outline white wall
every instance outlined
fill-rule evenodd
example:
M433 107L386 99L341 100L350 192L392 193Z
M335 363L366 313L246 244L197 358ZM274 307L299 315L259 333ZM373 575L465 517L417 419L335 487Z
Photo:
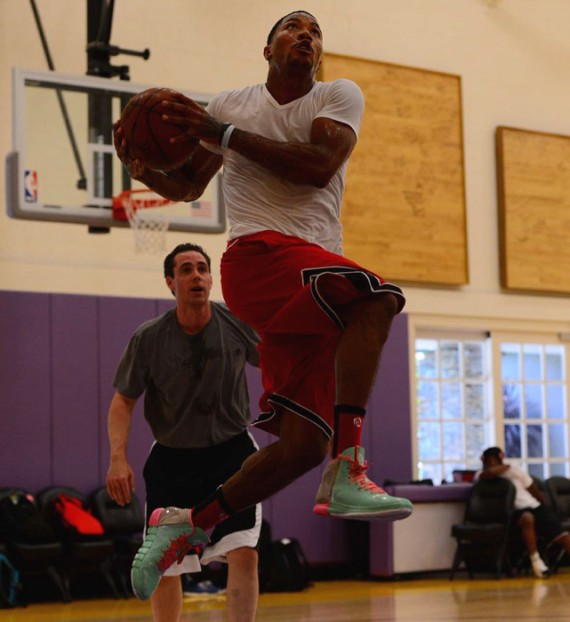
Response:
M570 39L568 35L570 4L567 0L331 0L270 0L117 0L111 42L127 49L151 48L150 61L123 56L113 59L114 64L130 64L132 81L207 92L263 81L267 69L261 54L267 33L277 18L294 9L304 8L314 13L322 25L326 51L456 74L462 76L470 283L461 289L407 287L407 312L509 319L543 319L566 323L570 317L570 302L564 297L505 294L500 291L494 147L494 131L498 125L570 135ZM0 210L0 289L117 295L169 297L161 277L160 258L134 255L130 231L115 230L109 235L89 236L84 226L11 220ZM24 0L0 0L0 119L0 152L5 155L11 148L10 67L45 70L47 66L29 3ZM86 0L37 0L57 71L84 75L86 68ZM217 267L225 242L225 235L194 235L190 238L208 248L216 268L214 298L221 298ZM189 238L185 234L168 233L169 247ZM5 189L2 175L0 189L3 198Z

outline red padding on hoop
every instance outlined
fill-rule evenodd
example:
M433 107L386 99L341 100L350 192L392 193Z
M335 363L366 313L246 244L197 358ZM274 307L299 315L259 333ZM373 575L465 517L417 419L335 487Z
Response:
M127 221L128 219L123 202L129 197L135 210L148 207L159 207L173 204L176 202L154 194L153 198L148 198L136 199L137 195L143 196L145 194L153 194L151 190L143 188L141 189L133 189L124 191L112 199L112 205L113 219L121 221Z
M127 221L128 219L126 214L125 209L122 203L122 194L116 197L113 197L112 202L112 211L114 220L123 221Z

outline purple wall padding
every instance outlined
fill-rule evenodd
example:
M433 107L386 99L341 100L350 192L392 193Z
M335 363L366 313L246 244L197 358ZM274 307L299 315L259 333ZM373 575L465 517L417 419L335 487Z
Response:
M369 434L364 444L368 457L373 456L370 462L369 477L380 484L387 479L400 482L407 482L413 479L410 380L408 353L408 323L406 314L399 314L394 320L389 338L383 350L377 380L374 386L369 400L366 424Z
M0 291L0 426L0 486L19 486L34 493L49 485L69 485L87 494L104 484L108 465L107 412L113 393L112 381L120 357L136 326L173 306L174 301L112 297L46 294ZM370 400L363 439L371 475L379 484L386 478L407 482L412 476L407 317L401 314L396 319L383 356L379 376ZM274 538L291 537L299 539L311 563L339 563L350 559L350 541L347 522L315 516L312 509L323 466L308 473L286 489L264 502L264 514L271 525ZM143 465L153 440L143 416L141 399L135 408L129 445L129 460L136 476L136 491L144 503ZM258 370L249 367L247 372L252 414L257 415L261 384ZM255 430L254 435L260 446L276 441L270 434Z
M0 292L0 485L5 486L17 486L37 490L52 482L52 398L50 300L49 295L9 292Z
M78 489L95 489L100 481L99 448L101 441L99 430L99 416L100 410L97 368L98 342L97 299L91 297L62 295L50 297L51 309L51 340L52 346L51 369L52 399L52 479Z

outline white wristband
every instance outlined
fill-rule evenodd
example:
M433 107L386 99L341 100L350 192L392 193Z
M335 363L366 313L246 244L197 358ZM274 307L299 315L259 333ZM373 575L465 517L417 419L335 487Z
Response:
M225 130L222 136L220 143L221 148L223 149L227 149L228 147L230 138L234 130L236 129L234 125L230 124L229 124L227 128Z

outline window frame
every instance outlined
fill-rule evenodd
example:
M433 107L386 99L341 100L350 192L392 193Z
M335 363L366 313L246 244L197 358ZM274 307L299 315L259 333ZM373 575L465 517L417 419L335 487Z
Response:
M411 375L412 383L412 400L414 416L412 426L414 436L413 440L414 472L416 478L426 477L419 472L420 455L418 434L421 421L417 410L418 402L417 387L418 379L416 375L416 343L417 339L436 340L441 343L447 341L466 343L482 343L485 368L484 378L492 379L492 358L489 343L489 335L484 331L477 331L430 329L418 328L412 341L412 371ZM483 419L476 421L482 423L485 429L485 437L489 439L493 438L494 431L492 411L493 405L492 392L488 379L484 384L484 393L485 411ZM458 460L446 460L442 458L439 462L442 467L442 482L446 477L446 466ZM450 419L450 423L460 421L465 425L472 420L466 417ZM438 420L440 427L440 438L443 444L443 425L446 421L440 416ZM436 380L440 388L446 383L439 374ZM459 378L463 386L468 385L467 379L463 374ZM472 469L478 466L473 464L464 464L462 468ZM440 484L438 480L433 483Z
M567 415L570 419L570 334L567 323L538 320L534 321L517 319L461 317L451 317L423 314L408 314L410 388L412 449L412 472L415 478L419 478L419 456L417 399L415 346L417 338L454 339L468 340L475 335L485 335L489 340L489 365L491 402L490 406L491 426L490 443L502 446L504 442L503 429L504 423L502 401L502 388L500 343L535 343L545 345L562 345L565 351L566 371L566 387L565 398ZM570 474L570 421L568 421L567 432L567 455L561 460L567 464ZM525 461L512 460L526 468Z
M493 361L497 374L493 389L494 399L494 409L497 414L495 418L495 437L499 439L498 443L502 448L504 444L504 425L509 421L504 418L503 405L503 381L501 369L501 344L520 344L521 346L535 344L543 346L552 345L561 345L565 351L565 369L566 377L565 406L566 418L557 420L557 423L566 423L566 456L562 458L553 458L549 456L544 456L540 458L533 458L528 456L528 451L523 450L527 442L521 439L522 448L521 457L506 458L515 462L527 471L532 471L531 465L540 464L566 464L566 476L570 476L570 376L569 372L570 356L570 344L562 338L560 334L535 333L531 334L519 331L494 331L491 342ZM545 412L542 417L535 420L522 416L521 420L525 426L529 420L535 423L547 424L549 420ZM550 476L550 468L547 466L545 480ZM526 386L522 377L520 381L522 387Z

